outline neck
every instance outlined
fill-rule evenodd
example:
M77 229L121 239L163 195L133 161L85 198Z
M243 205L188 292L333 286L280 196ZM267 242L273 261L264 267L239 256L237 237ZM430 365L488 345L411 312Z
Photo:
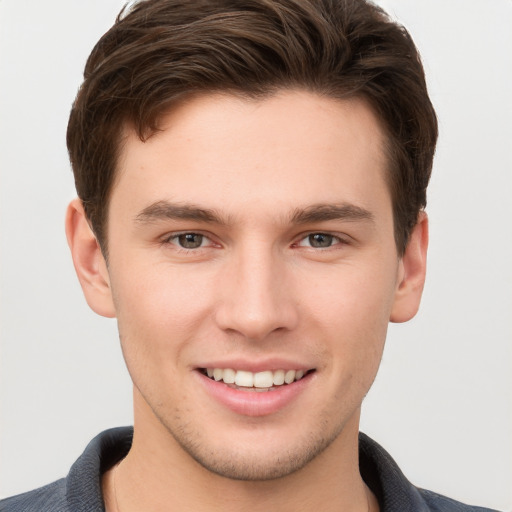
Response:
M103 483L107 512L132 512L138 510L150 510L154 512L163 512L169 510L193 510L199 512L227 512L245 510L253 512L267 512L269 507L285 512L310 511L313 507L324 512L345 511L362 512L378 510L377 502L360 477L358 462L358 415L346 424L343 430L331 445L300 470L281 478L264 481L246 481L234 480L217 475L206 469L189 456L159 422L135 423L133 443L130 452L124 460L105 475Z

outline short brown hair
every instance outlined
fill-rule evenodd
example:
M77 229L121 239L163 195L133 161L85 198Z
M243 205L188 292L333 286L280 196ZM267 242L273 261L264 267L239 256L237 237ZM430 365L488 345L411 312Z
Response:
M364 0L142 0L118 16L114 25L97 43L86 64L83 83L72 108L68 125L67 142L78 194L83 203L87 217L104 252L108 206L124 127L133 126L141 140L145 140L158 129L159 118L177 101L190 94L222 91L262 98L281 89L300 88L333 98L359 97L365 99L375 111L387 132L389 171L387 178L393 203L395 238L398 250L402 254L419 212L426 204L426 189L430 176L437 135L437 119L426 89L424 73L416 47L407 31L388 17L380 8Z

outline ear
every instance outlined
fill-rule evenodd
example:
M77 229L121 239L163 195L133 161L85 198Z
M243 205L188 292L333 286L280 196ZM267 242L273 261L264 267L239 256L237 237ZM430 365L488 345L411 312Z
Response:
M115 310L113 302L107 266L99 245L95 236L88 223L81 201L77 198L70 203L67 209L65 228L68 244L70 248L75 269L87 302L91 309L100 315L107 317L115 317Z
M420 212L417 222L410 235L404 254L399 262L398 283L393 306L390 318L390 321L398 323L407 321L414 317L418 310L420 303L424 285L426 272L426 260L428 244L428 218L426 212Z

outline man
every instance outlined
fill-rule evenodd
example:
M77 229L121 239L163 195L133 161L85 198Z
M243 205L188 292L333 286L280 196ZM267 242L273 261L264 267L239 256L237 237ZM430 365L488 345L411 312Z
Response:
M409 35L373 6L360 1L326 2L172 2L159 0L138 3L101 39L88 60L84 82L69 118L68 143L79 198L68 209L66 228L75 267L89 305L100 315L117 318L123 351L134 386L134 430L110 430L94 440L63 481L4 502L1 510L230 510L234 509L327 510L477 510L410 485L385 450L359 432L360 405L377 372L389 321L404 322L415 316L423 289L428 232L424 200L437 134L436 118L427 94L421 64Z

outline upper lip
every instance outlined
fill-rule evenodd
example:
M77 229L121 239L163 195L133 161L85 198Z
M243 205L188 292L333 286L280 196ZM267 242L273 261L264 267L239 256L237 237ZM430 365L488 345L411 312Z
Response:
M302 370L306 371L312 369L316 366L307 363L281 358L270 358L262 360L250 360L238 358L233 359L217 360L211 360L197 365L196 369L216 368L248 371L254 373L271 370Z

